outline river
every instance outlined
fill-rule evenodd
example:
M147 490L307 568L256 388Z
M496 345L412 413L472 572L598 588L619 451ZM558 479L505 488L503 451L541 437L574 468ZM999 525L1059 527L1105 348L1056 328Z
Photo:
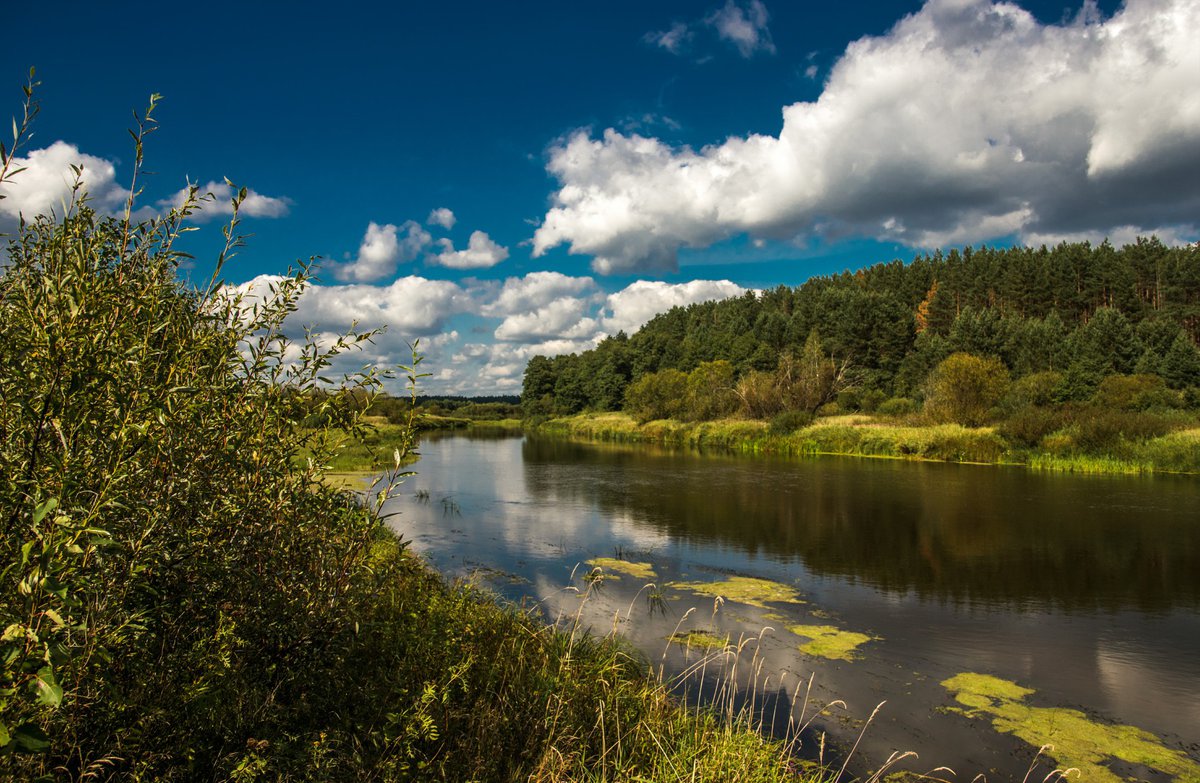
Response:
M805 724L798 753L824 757L840 766L855 745L849 769L860 776L880 768L893 753L915 752L888 771L952 768L954 780L1022 780L1035 762L1037 781L1054 767L1053 759L1035 759L1041 734L1056 744L1057 759L1083 768L1085 781L1200 779L1200 481L1193 477L1078 477L1012 468L849 458L773 459L529 438L452 435L425 439L415 475L387 505L393 527L446 575L473 579L506 599L534 603L550 619L577 617L597 634L618 630L670 678L704 658L705 651L667 642L672 634L700 630L743 646L741 656L713 654L684 689L693 698L712 698L714 683L738 681L770 731ZM794 601L713 598L742 576L794 589ZM1130 733L1119 725L1138 727L1133 738L1162 750L1113 758ZM585 580L594 558L610 558L602 582ZM625 563L648 564L653 575L633 576ZM837 631L861 636L834 636L828 649L817 638Z

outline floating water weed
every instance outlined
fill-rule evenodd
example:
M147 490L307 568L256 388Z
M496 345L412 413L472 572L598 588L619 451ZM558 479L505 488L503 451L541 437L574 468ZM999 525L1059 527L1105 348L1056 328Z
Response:
M801 604L805 603L797 589L785 584L755 577L734 576L719 582L674 582L667 585L673 588L721 598L761 608L767 608L767 602Z
M1200 779L1200 765L1183 752L1167 748L1159 737L1136 727L1103 723L1073 709L1038 707L1027 704L1025 700L1036 692L1015 683L985 674L963 673L941 682L962 707L953 710L969 717L990 717L995 730L1010 734L1043 750L1061 766L1078 768L1082 780L1092 783L1121 783L1122 778L1105 765L1111 759L1145 766L1171 776L1180 783L1197 783Z
M866 634L842 630L834 626L824 625L797 625L787 627L791 633L812 640L800 646L800 650L810 655L830 659L850 661L857 659L856 651L859 646L871 641L878 641L878 637L874 637Z
M587 560L587 564L596 567L613 571L639 579L647 580L657 578L651 563L633 562L615 558L598 557Z

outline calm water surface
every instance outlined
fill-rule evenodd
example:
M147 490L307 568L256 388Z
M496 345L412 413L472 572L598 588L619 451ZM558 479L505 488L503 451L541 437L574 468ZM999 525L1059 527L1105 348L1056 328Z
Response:
M814 718L801 752L816 753L817 733L826 732L832 752L845 754L878 704L886 703L866 729L851 766L861 772L876 768L894 751L915 751L902 768L923 771L945 764L964 782L982 772L992 780L1022 780L1035 753L1028 745L994 730L989 722L946 711L956 703L940 682L965 671L991 674L1037 691L1028 701L1038 706L1078 708L1099 721L1135 725L1200 760L1200 481L1194 478L1070 477L1016 469L844 458L771 460L514 437L494 438L454 436L426 440L416 476L390 504L395 528L445 574L473 577L509 599L538 601L549 617L580 614L598 634L618 629L670 675L698 657L665 641L677 625L757 637L758 689L778 696L812 680L811 692L790 710L795 720ZM765 578L795 586L807 603L762 609L728 601L715 612L712 598L667 586L671 581L720 581L732 574ZM861 648L859 661L832 661L803 654L787 625L823 624L878 637ZM611 578L579 604L586 559L612 556L653 564L663 603L646 600L645 580ZM789 695L764 701L778 731L787 727ZM1151 770L1117 770L1155 780Z

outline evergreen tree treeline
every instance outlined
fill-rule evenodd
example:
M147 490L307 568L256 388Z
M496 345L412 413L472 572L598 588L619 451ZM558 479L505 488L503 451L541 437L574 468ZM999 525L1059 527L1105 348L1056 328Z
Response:
M849 366L856 388L879 397L921 397L930 371L956 351L1000 359L1016 379L1047 371L1064 374L1055 395L1062 399L1090 399L1106 376L1135 373L1161 376L1172 389L1200 386L1200 244L1170 248L1154 237L1116 249L1110 244L1064 243L1052 248L968 248L919 256L909 263L894 261L851 272L813 278L796 288L782 286L756 294L673 309L654 318L633 335L620 333L579 354L532 358L525 371L522 400L527 415L564 415L585 410L621 409L629 384L646 375L666 370L692 371L704 362L728 361L737 378L776 370L782 357L800 356L810 335L817 333L826 356Z

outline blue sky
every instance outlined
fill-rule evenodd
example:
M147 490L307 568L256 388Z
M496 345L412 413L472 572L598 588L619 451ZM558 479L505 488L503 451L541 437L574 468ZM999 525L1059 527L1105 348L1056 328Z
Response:
M344 364L401 362L406 341L420 336L428 349L431 392L504 393L516 391L528 356L582 349L669 306L781 284L941 247L1158 234L1168 242L1196 241L1200 199L1200 58L1194 50L1200 15L1190 0L1015 5L974 0L844 4L727 0L716 2L346 4L343 14L304 4L254 3L118 12L99 3L29 8L2 56L14 113L28 66L36 66L42 111L25 154L29 169L0 202L0 227L61 202L67 163L82 162L95 205L113 209L131 179L130 113L160 92L159 129L148 141L145 213L166 209L188 181L218 193L224 176L253 190L242 227L254 237L224 275L253 292L298 259L325 258L319 281L295 317L326 331L388 325L376 347ZM214 205L190 242L201 275L215 253L221 211Z

